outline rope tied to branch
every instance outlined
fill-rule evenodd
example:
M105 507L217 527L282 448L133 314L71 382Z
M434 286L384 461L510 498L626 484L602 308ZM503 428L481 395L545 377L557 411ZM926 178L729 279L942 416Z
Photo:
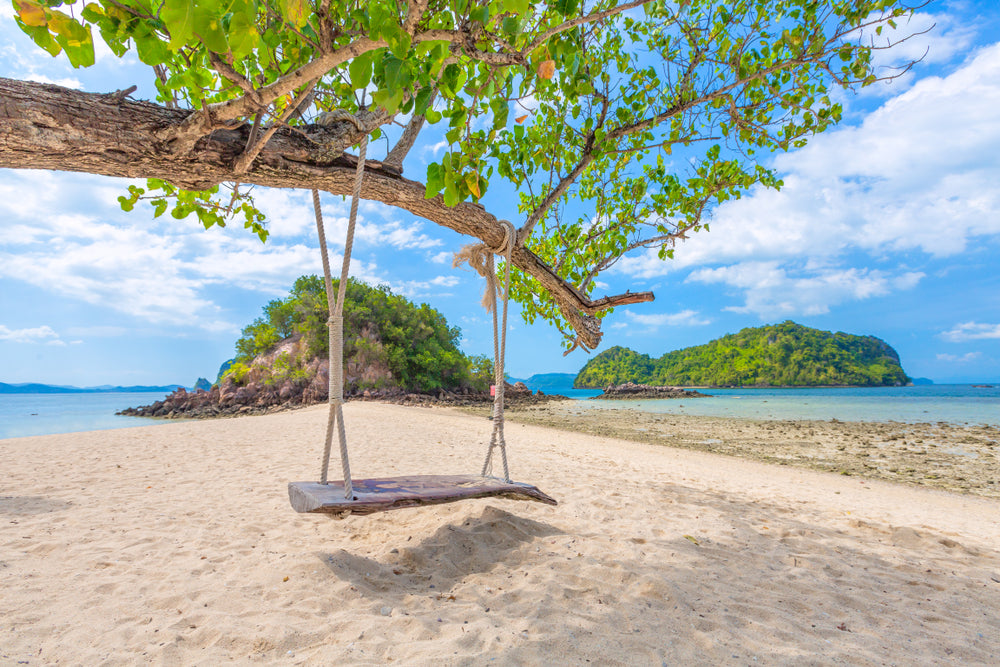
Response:
M466 245L454 256L453 267L466 263L486 279L486 288L482 302L487 311L492 313L494 341L494 380L495 390L492 414L493 427L489 445L481 474L485 477L493 476L493 454L496 447L500 450L504 481L511 482L510 478L504 434L504 424L505 352L512 252L516 243L517 235L516 229L510 221L501 219L500 224L504 227L505 235L503 247L493 248L484 243ZM504 256L504 283L501 290L494 263L494 254ZM498 318L496 301L498 292L502 299L502 315Z
M312 195L324 271L325 289L328 300L329 359L328 416L320 483L327 484L333 434L335 425L338 435L346 499L353 499L353 489L348 454L346 433L343 414L343 388L344 384L343 365L343 310L351 258L358 207L361 193L368 140L367 135L360 142L353 192L345 244L341 274L336 297L333 292L332 280L318 190L313 189Z

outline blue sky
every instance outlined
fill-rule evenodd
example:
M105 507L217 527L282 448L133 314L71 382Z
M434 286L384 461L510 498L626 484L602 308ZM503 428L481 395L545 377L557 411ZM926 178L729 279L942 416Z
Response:
M802 149L770 159L786 183L782 191L756 191L713 212L710 232L696 234L678 247L673 261L660 262L653 253L630 256L601 278L608 293L653 289L656 302L621 308L605 320L603 349L620 344L655 356L747 327L791 319L811 327L880 336L896 348L908 374L941 382L1000 381L1000 12L994 0L931 3L908 27L934 30L903 45L885 65L927 53L922 62L900 80L843 96L846 120ZM257 202L270 218L271 239L265 245L239 226L205 231L195 220L154 219L145 208L123 214L116 201L127 181L79 174L0 169L0 382L39 382L76 385L193 383L200 375L213 380L220 364L231 357L239 329L257 317L266 301L285 294L297 275L322 272L308 191L257 190ZM464 351L483 354L491 351L490 323L479 305L481 278L451 266L451 254L471 240L396 209L366 202L362 206L351 274L433 305L462 330ZM39 50L15 27L9 0L0 0L0 76L56 83L97 93L140 85L135 97L152 99L151 70L129 54L122 60L99 50L96 66L79 71ZM545 324L527 325L514 312L508 336L508 370L513 376L577 371L589 358L579 350L563 358L559 333ZM323 197L333 263L339 264L348 205L339 198ZM445 151L440 137L430 136L415 147L404 166L408 175L419 179L431 159ZM518 220L510 190L493 187L483 202L496 215ZM371 157L386 147L373 143Z

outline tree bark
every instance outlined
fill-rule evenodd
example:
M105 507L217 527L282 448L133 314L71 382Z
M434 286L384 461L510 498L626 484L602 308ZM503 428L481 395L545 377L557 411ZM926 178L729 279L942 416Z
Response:
M180 155L172 151L167 138L191 114L191 110L173 109L147 102L124 99L122 95L85 93L58 86L0 78L0 167L71 171L127 178L159 178L186 189L202 190L224 182L236 181L276 188L318 189L337 195L351 194L356 159L346 155L332 158L361 139L360 132L350 123L339 123L333 129L317 125L278 129L245 174L233 170L248 141L249 124L215 130L198 140L191 153ZM426 200L424 184L404 178L395 167L368 160L361 197L403 209L462 234L473 236L494 248L504 243L505 233L497 218L478 204L464 203L448 208L439 197ZM520 246L513 252L512 263L535 278L552 296L579 335L579 342L587 348L597 348L602 334L595 313L616 306L653 300L651 292L630 293L591 301L528 249Z

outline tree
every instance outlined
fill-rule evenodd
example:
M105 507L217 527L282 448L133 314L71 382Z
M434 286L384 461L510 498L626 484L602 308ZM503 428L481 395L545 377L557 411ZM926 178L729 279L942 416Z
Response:
M794 149L840 120L841 108L830 96L831 89L865 86L886 77L874 66L873 53L893 46L881 34L917 9L901 0L566 0L546 4L517 0L369 0L94 0L78 11L62 0L13 0L19 26L42 48L81 67L94 63L94 32L119 56L133 48L155 77L157 103L131 101L127 90L90 94L50 85L0 79L0 167L55 169L148 179L146 187L131 186L120 202L128 211L141 199L179 219L195 214L206 227L238 217L263 239L267 229L248 186L312 188L348 195L357 159L345 153L365 136L387 139L384 155L366 162L362 197L398 207L498 248L505 240L499 218L477 203L498 178L518 188L518 226L512 292L529 321L541 316L567 333L567 346L598 347L601 318L615 306L653 300L650 291L593 298L597 277L630 253L652 248L667 260L677 240L706 227L705 212L755 186L780 188L779 176L758 162L772 151ZM402 177L403 161L420 133L444 131L449 151L417 180Z

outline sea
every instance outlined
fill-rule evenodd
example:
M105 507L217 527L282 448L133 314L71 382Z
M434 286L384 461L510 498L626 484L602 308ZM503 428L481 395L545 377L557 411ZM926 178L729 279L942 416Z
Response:
M988 425L1000 427L1000 385L1000 381L990 386L977 386L968 384L865 388L760 388L704 389L709 398L658 400L588 400L602 392L547 385L544 393L565 395L577 401L579 408L590 410L615 410L630 409L651 413L775 420L823 420L922 423L944 423L952 425ZM164 397L156 392L131 393L0 394L0 439L91 430L110 429L168 423L162 420L114 415L117 410L151 403Z
M740 418L763 420L831 420L861 422L946 423L952 425L983 425L1000 426L1000 383L991 383L986 386L960 384L896 387L751 388L699 389L710 398L629 400L588 400L576 390L581 407L593 410L612 410L631 409L648 413ZM546 393L566 393L554 388L547 388ZM590 395L600 394L595 390L590 390Z
M165 394L156 392L95 392L91 393L0 393L0 439L95 430L113 429L166 423L162 421L148 418L119 416L114 413L128 407L147 405L164 398Z

